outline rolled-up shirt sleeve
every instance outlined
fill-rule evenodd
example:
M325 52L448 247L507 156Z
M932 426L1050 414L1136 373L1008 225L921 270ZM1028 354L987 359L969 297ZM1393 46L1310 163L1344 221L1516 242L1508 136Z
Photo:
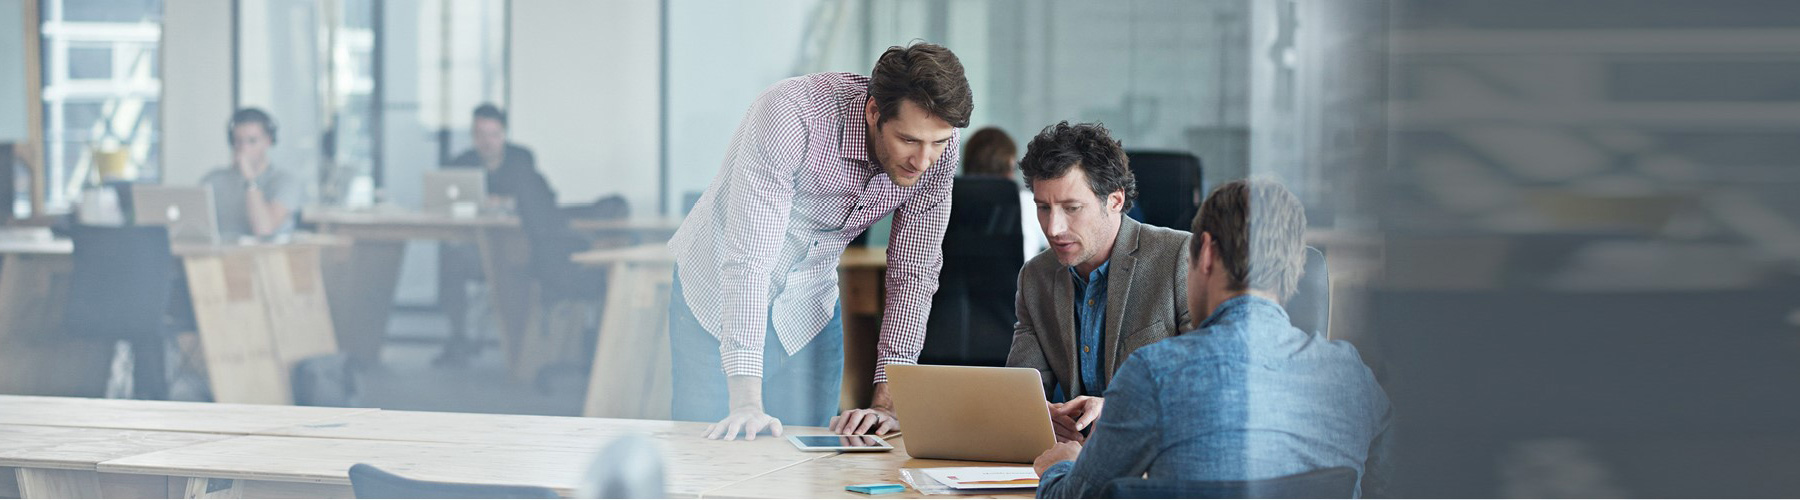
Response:
M878 341L874 383L886 383L886 366L893 363L915 364L925 342L925 328L933 296L937 290L943 261L942 244L951 208L952 176L947 172L938 174L946 177L940 182L926 182L917 193L895 211L890 234L885 281L886 297ZM932 169L953 169L959 156L959 136L954 136Z
M721 201L729 208L720 237L716 241L719 246L720 295L722 300L720 346L722 369L727 376L760 376L770 296L770 271L783 243L795 191L794 179L804 164L807 130L795 103L778 87L763 94L755 101L733 137L724 165L733 185Z

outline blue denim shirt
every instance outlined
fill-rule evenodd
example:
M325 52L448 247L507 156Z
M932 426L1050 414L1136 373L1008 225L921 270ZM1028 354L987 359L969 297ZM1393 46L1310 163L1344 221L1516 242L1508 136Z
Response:
M1044 472L1037 493L1040 498L1099 497L1112 479L1144 476L1155 479L1216 480L1249 480L1273 478L1341 465L1359 471L1358 492L1379 491L1388 468L1385 457L1392 429L1389 401L1353 347L1344 341L1331 341L1292 327L1284 310L1274 301L1247 295L1226 300L1196 331L1140 348L1118 370L1106 395L1106 408L1077 460L1057 463Z
M1097 396L1103 394L1106 386L1102 353L1104 349L1106 314L1108 295L1107 278L1110 260L1102 263L1084 279L1075 267L1068 267L1073 279L1075 300L1074 314L1078 328L1077 337L1080 347L1078 355L1078 371L1085 395ZM1081 395L1069 395L1070 399Z

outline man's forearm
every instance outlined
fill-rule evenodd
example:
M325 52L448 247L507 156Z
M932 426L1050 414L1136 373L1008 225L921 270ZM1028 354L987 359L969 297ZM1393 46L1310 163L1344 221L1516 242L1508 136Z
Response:
M760 412L763 408L761 390L761 377L745 375L728 376L729 409L733 412L744 410L752 410Z
M276 230L274 218L270 213L272 208L258 188L253 187L247 190L245 198L245 207L253 232L257 236L268 236Z

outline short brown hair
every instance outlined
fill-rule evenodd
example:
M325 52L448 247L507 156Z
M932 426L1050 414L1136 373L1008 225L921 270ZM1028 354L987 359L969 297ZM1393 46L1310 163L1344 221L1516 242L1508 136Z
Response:
M968 138L963 146L963 174L971 175L1005 176L1010 174L1017 151L1017 147L1013 140L1003 131L995 127L987 127L977 131Z
M1101 124L1073 124L1063 121L1044 129L1032 139L1019 165L1028 188L1040 180L1060 178L1077 165L1083 170L1090 188L1103 203L1106 197L1116 191L1123 191L1124 201L1121 211L1129 211L1138 192L1133 174L1129 167L1129 162L1120 142L1112 138L1108 130Z
M1201 233L1210 234L1222 265L1227 273L1229 290L1237 291L1254 289L1272 293L1284 301L1296 291L1305 263L1304 232L1307 224L1304 207L1294 195L1279 183L1259 179L1233 181L1215 188L1202 204L1191 228L1190 261L1198 261L1202 248Z
M892 46L879 57L871 74L868 91L869 97L875 100L880 117L877 125L897 116L902 102L910 100L932 115L944 120L954 127L963 128L968 126L972 109L972 93L959 60L948 48L920 41L907 46Z

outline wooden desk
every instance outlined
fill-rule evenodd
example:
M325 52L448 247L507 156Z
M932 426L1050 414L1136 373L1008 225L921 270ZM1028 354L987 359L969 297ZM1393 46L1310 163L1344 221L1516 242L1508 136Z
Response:
M348 243L343 239L302 237L291 243L223 246L177 244L171 249L183 262L215 400L225 402L292 404L289 376L293 362L307 357L337 351L328 294L321 284L320 254ZM73 245L65 239L0 245L0 330L0 374L0 393L77 395L98 394L104 386L112 353L112 341L78 338L61 332L62 317L68 302L68 278L72 269Z
M641 244L668 240L679 228L683 218L668 216L638 216L618 219L570 219L570 228L579 232L597 234L621 234L635 236Z
M613 267L583 415L592 417L669 419L671 366L667 329L667 314L674 262L666 245L654 244L618 249L590 251L573 255L572 260L581 265ZM886 266L885 248L850 248L842 255L839 264L845 331L845 367L840 404L841 408L866 407L872 388L876 341L883 301L881 280Z
M677 497L727 495L758 497L848 496L840 492L845 484L898 480L898 468L992 464L911 460L901 453L844 454L800 452L784 439L763 437L753 441L712 441L700 437L706 423L565 417L469 414L117 400L0 396L0 467L31 469L27 472L0 469L0 498L19 490L27 497L300 497L347 498L352 495L347 472L354 463L368 463L415 479L467 484L511 484L547 487L569 496L580 486L600 448L622 436L643 436L652 442L663 459L668 496ZM788 435L825 435L826 428L787 427ZM56 416L81 417L54 425L22 425L11 422L54 421ZM903 451L904 440L890 439Z
M303 437L247 436L144 454L99 464L99 472L163 476L188 485L187 492L217 490L205 496L240 497L301 496L327 498L351 497L347 469L355 463L368 463L413 479L468 484L509 484L547 487L567 497L579 487L599 449L578 444L530 444L460 443ZM674 497L694 497L705 491L827 455L798 451L784 439L759 439L753 442L709 441L699 436L705 424L668 422L605 420L600 432L620 436L633 433L652 436L665 460L667 494ZM789 428L798 433L821 434L827 431L817 428ZM516 416L493 416L502 420ZM420 438L430 433L412 433ZM437 434L442 437L467 434Z
M701 498L866 498L870 496L845 490L847 485L877 483L906 484L899 472L903 468L1022 466L1027 464L915 459L904 453L904 438L887 439L897 449L883 453L841 453L802 463L704 492ZM991 495L956 495L948 497L924 495L909 486L905 492L880 496L885 498L1032 498L1036 494L1032 489L1007 490Z
M249 434L327 419L376 411L372 409L280 406L268 405L130 400L0 395L0 424L205 433L222 434Z
M0 497L15 493L21 498L159 498L168 495L167 481L164 477L97 473L97 464L111 460L229 438L228 435L215 434L66 427L0 425Z

